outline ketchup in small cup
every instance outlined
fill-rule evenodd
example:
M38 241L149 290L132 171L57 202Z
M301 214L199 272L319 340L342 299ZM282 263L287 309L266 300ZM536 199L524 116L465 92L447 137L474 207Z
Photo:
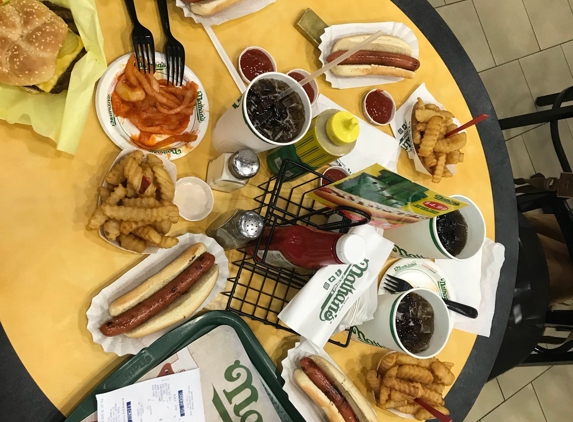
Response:
M330 180L334 182L344 179L350 175L344 168L337 166L331 166L322 172L323 175L329 179L321 178L320 181L320 185L323 186L330 184Z
M302 86L309 98L311 105L314 105L318 98L319 93L318 89L318 85L315 80L314 80ZM288 72L287 75L299 82L311 74L305 70L301 69L295 69Z
M244 81L249 83L256 77L262 74L276 71L276 63L270 54L265 50L259 47L248 47L243 51L239 57L239 71Z
M368 120L372 123L378 125L384 125L389 123L394 117L396 109L394 101L388 92L378 89L374 89L369 91L364 98L363 105L363 111Z

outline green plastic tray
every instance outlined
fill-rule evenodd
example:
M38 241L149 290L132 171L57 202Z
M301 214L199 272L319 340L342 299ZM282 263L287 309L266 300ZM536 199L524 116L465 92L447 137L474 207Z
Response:
M247 324L239 317L229 311L212 311L194 319L166 334L131 358L94 389L67 418L65 422L80 422L97 410L96 394L100 394L133 384L151 369L169 357L217 327L225 325L234 329L241 341L251 361L258 372L268 395L276 409L279 416L285 422L291 422L305 421L289 400L287 395L281 387L284 383L277 369Z

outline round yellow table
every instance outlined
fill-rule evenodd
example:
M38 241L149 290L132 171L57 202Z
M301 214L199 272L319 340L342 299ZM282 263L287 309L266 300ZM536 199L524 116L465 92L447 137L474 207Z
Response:
M3 216L0 220L2 263L0 267L0 321L15 351L32 378L51 402L64 414L68 414L89 391L124 361L95 344L86 328L86 311L93 296L144 257L122 251L103 241L96 232L86 231L85 225L96 204L96 190L119 150L104 134L92 106L76 157L56 151L52 142L35 134L30 127L0 122L0 137L3 143L0 165ZM399 21L411 27L419 41L421 66L414 79L384 86L394 97L398 107L423 81L438 100L463 122L471 118L470 111L454 79L436 51L422 33L396 5L388 0L360 0L335 6L323 0L279 0L257 13L218 26L213 29L233 62L246 46L257 45L272 53L280 72L301 67L313 71L319 67L318 52L292 25L306 8L310 7L329 24L358 22ZM213 124L240 94L204 30L169 2L173 35L185 45L187 64L199 77L206 89L210 106L211 128L197 149L176 162L179 177L190 176L205 177L208 161L216 156L210 141ZM403 150L397 167L401 174L445 194L464 193L476 202L485 216L488 237L494 238L494 210L487 164L478 133L474 127L468 130L469 141L464 150L466 159L455 176L435 185L417 172ZM122 1L101 0L97 3L108 63L130 51L130 24ZM348 349L327 344L326 351L363 391L365 368L371 368L380 356L380 349L352 341ZM232 208L252 208L257 184L270 175L264 167L257 179L245 188L232 194L215 192L215 207L209 218L197 223L179 222L174 233L202 232L219 213ZM279 363L297 338L293 334L246 319L250 326L275 363ZM461 371L475 341L474 335L455 330L439 358L454 362L456 375ZM335 90L321 77L318 81L321 93L361 117L360 101L367 88ZM154 33L158 50L163 44L156 2L138 0L136 6L141 22ZM396 415L377 409L380 420L397 420Z

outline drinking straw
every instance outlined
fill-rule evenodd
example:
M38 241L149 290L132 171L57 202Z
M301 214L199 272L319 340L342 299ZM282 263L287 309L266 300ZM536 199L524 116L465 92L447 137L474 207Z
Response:
M482 114L474 118L465 124L447 133L446 133L444 137L447 138L467 128L477 124L478 123L483 121L489 117L487 114Z

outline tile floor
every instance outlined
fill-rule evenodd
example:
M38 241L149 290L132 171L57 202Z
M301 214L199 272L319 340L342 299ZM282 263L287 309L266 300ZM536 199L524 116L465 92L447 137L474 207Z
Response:
M479 73L489 94L499 119L536 111L535 98L542 95L557 93L573 84L573 0L429 0L459 39ZM515 177L528 177L537 172L556 177L562 171L551 143L548 124L513 129L504 131ZM568 158L573 164L573 119L561 122L560 133Z
M459 39L480 75L492 101L498 117L503 118L536 111L535 97L556 93L573 84L573 0L429 0ZM464 422L560 422L573 421L573 365L548 367L518 367L487 383ZM551 142L548 123L503 131L515 177L528 177L537 172L556 177L561 169ZM560 122L560 136L569 159L573 164L573 119ZM547 330L546 335L562 337L563 333Z

